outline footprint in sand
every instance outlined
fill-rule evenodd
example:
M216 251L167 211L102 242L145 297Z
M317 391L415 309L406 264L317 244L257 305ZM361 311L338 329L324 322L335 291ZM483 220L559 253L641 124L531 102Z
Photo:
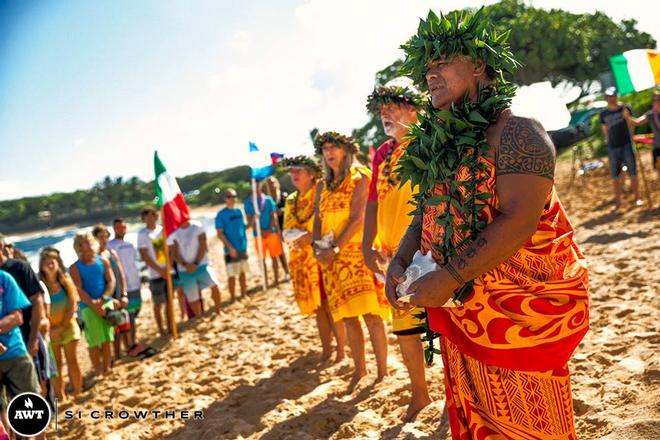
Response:
M618 318L622 318L630 314L635 312L635 310L631 309L623 309L615 314L616 317Z

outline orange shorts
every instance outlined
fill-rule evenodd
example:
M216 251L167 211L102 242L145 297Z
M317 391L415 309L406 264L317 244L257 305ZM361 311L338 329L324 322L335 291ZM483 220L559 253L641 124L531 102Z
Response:
M267 254L272 258L276 258L283 255L283 249L281 240L279 234L273 232L262 235L262 254L263 258L266 258ZM255 236L255 249L258 254L258 241Z

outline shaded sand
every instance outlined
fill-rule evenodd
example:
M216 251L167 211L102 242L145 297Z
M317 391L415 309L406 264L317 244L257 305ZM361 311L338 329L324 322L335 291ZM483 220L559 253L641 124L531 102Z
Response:
M441 366L436 365L427 372L434 403L421 412L416 421L403 426L399 421L404 414L409 396L408 381L394 337L389 336L391 377L374 386L375 360L367 342L370 374L350 396L344 393L350 377L350 359L339 365L321 364L314 321L298 316L289 282L276 289L252 294L249 299L226 305L220 318L207 315L182 329L181 338L172 342L152 340L163 349L159 355L144 361L119 362L111 377L95 385L75 403L61 405L58 439L232 439L246 438L285 439L356 438L449 439L447 423L439 423L444 403ZM610 182L603 169L576 183L570 194L567 189L570 163L560 163L558 171L558 190L577 229L577 239L589 258L591 273L591 329L570 362L578 436L582 439L660 439L660 359L657 354L660 340L657 330L660 322L658 287L660 283L660 209L631 209L628 193L623 215L608 214ZM157 420L91 420L87 414L83 420L63 420L63 409L86 411L102 409L203 409L205 421ZM141 322L142 335L156 336L149 303L144 306ZM212 238L212 262L219 276L224 273L218 241ZM648 171L660 205L660 182ZM223 299L228 302L228 293L223 288ZM250 286L258 284L253 274Z

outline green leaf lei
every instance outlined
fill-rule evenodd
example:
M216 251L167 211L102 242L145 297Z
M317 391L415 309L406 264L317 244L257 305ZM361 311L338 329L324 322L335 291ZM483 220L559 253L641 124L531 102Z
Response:
M505 80L504 72L513 73L519 65L507 46L508 33L498 34L488 28L488 22L482 16L483 8L474 13L461 11L439 16L430 11L426 21L421 20L417 33L402 47L407 55L401 71L412 78L420 87L426 88L426 73L430 62L445 57L465 55L474 60L484 60L494 81L489 86L479 89L475 101L465 96L462 102L447 109L435 109L429 104L418 116L418 123L411 127L409 135L411 139L395 170L402 178L401 185L410 181L414 191L415 213L423 214L424 206L445 204L444 215L436 219L437 224L443 226L445 233L442 242L433 245L442 256L445 265L471 242L487 225L478 215L494 194L477 192L477 187L485 181L482 175L487 166L478 160L490 151L486 138L486 129L496 122L500 112L509 107L516 88ZM417 315L425 324L426 333L422 340L429 344L424 348L427 365L432 363L434 354L441 354L432 341L439 335L430 330L426 311ZM459 243L454 243L454 218L450 205L466 220L456 228L466 237ZM454 292L454 301L463 302L473 291L474 279ZM464 182L456 182L455 175L463 166L469 170L472 178ZM448 185L448 194L432 195L433 190L439 182ZM467 196L463 198L458 186L464 186Z

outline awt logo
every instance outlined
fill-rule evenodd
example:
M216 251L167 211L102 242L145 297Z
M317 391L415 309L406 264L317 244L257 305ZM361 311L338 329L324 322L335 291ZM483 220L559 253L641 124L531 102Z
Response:
M52 414L49 406L45 399L39 395L32 393L22 393L12 399L7 408L7 417L10 428L16 433L22 436L32 436L37 435L44 431L50 423Z

